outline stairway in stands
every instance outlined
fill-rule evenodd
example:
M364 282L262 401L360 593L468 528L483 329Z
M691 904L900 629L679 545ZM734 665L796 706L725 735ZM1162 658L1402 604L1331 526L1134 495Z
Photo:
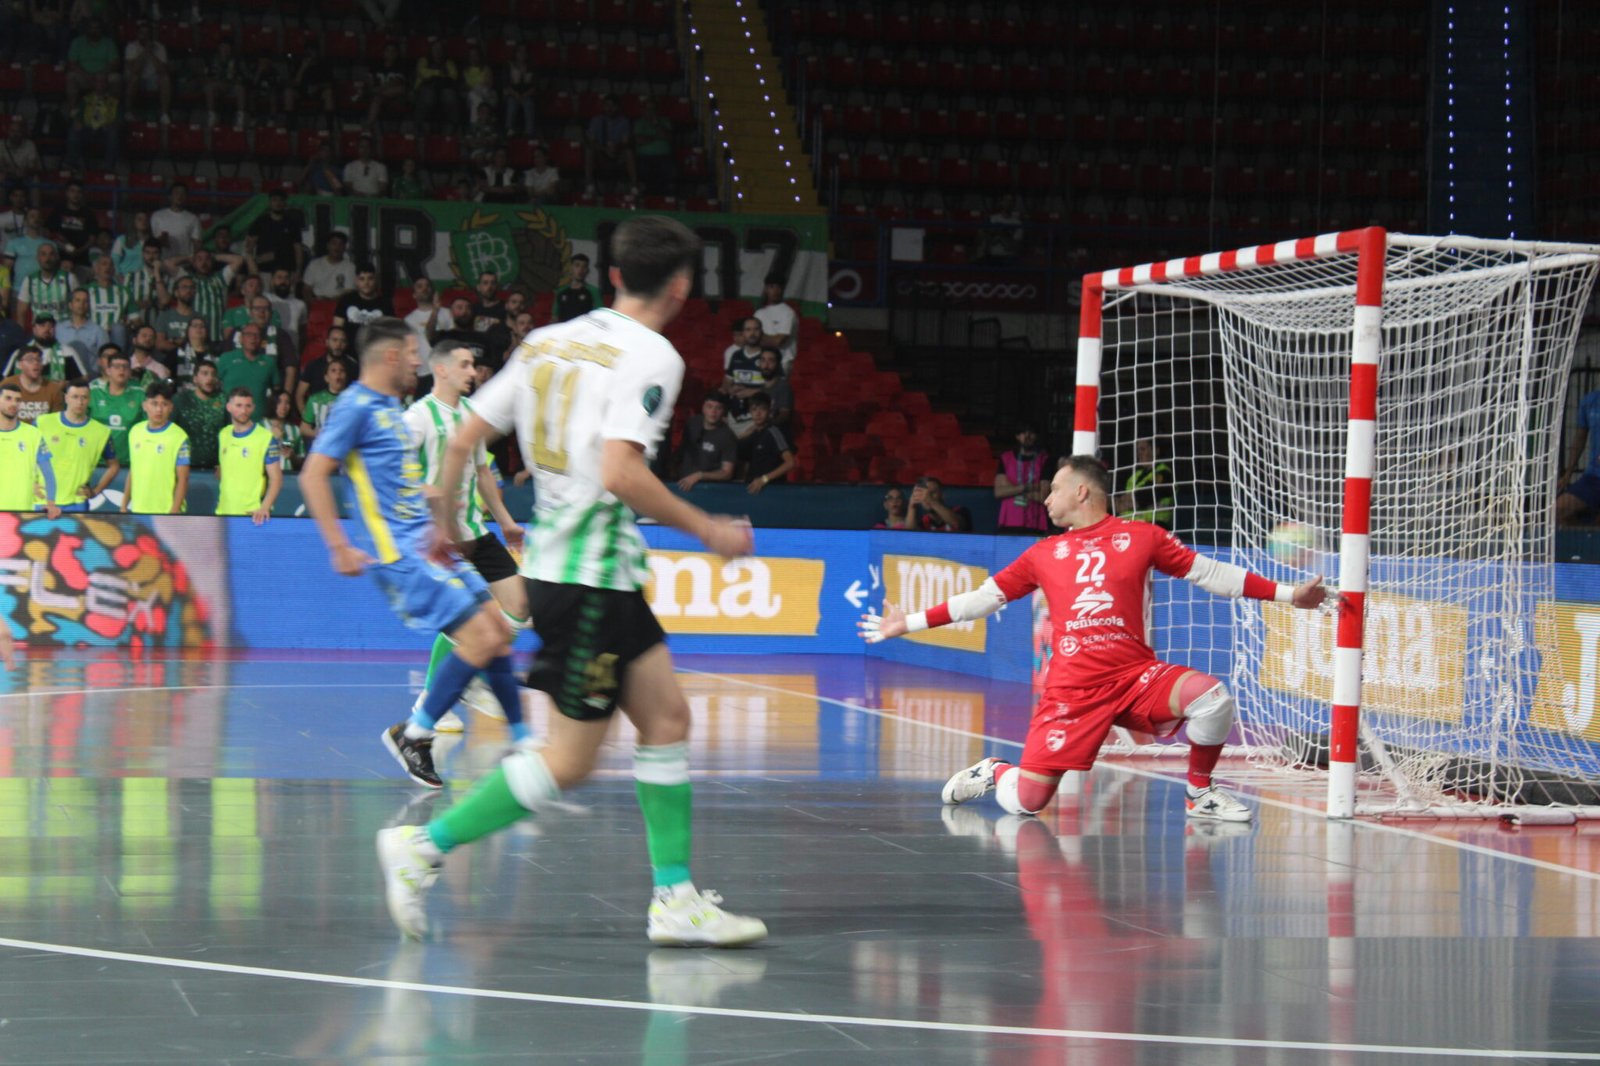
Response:
M706 129L709 146L714 152L725 143L731 195L727 206L738 213L819 213L821 209L812 177L812 164L801 143L794 108L783 86L782 61L772 50L764 14L757 0L694 0L691 22L707 89L716 99L720 129Z

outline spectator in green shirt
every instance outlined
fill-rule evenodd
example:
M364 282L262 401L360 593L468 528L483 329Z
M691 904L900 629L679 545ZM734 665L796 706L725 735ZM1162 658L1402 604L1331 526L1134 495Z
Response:
M218 465L218 434L231 421L217 368L211 360L205 360L196 367L193 384L183 388L176 396L174 421L189 435L192 467L209 471Z
M249 388L259 409L266 410L268 391L283 384L277 361L267 356L264 349L264 340L261 328L252 322L241 328L237 334L239 347L223 355L217 364L224 394L240 387Z
M643 191L650 194L663 195L669 193L673 175L673 130L671 122L659 115L654 99L646 98L642 116L632 125L637 174Z
M105 34L102 20L96 16L88 21L84 33L72 41L68 50L68 113L76 114L79 97L88 90L100 79L112 95L120 95L121 78L118 72L119 58L117 45Z
M309 442L314 440L321 428L326 425L329 414L340 393L344 391L349 382L348 370L344 362L334 361L328 364L325 376L327 388L310 396L306 404L301 428L304 439Z
M144 419L143 404L145 397L144 389L131 384L131 363L127 353L118 352L108 354L101 363L104 376L91 384L90 397L90 414L93 419L107 425L111 432L111 440L120 463L126 468L130 462L128 434L134 424Z

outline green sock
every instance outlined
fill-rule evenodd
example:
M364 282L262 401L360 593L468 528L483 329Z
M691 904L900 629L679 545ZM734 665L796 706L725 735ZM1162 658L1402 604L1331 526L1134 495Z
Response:
M447 634L440 632L436 637L431 652L424 684L424 690L432 687L433 679L438 666L452 653L455 647L455 643Z
M689 864L692 834L692 786L687 782L665 785L636 781L636 794L645 822L649 853L653 871L653 884L657 887L669 886L690 880Z
M471 842L516 822L529 813L514 797L502 767L497 767L477 783L467 796L428 824L427 831L433 843L443 852L448 852L457 846Z

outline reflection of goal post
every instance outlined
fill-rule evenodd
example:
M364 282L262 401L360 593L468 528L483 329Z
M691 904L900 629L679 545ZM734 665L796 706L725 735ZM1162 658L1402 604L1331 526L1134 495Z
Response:
M1211 601L1182 582L1158 583L1158 652L1231 678L1252 759L1286 767L1328 763L1328 815L1390 810L1450 814L1504 812L1511 803L1593 804L1583 784L1600 782L1600 739L1557 683L1540 684L1554 626L1553 515L1561 410L1577 330L1600 262L1600 247L1406 236L1374 228L1099 273L1084 279L1074 452L1101 454L1123 482L1139 441L1154 441L1170 471L1171 514L1181 536L1282 581L1320 571L1344 593L1336 618L1253 601ZM1296 558L1265 551L1273 530L1285 522L1306 528L1310 549ZM1145 493L1124 506L1147 510L1156 490Z

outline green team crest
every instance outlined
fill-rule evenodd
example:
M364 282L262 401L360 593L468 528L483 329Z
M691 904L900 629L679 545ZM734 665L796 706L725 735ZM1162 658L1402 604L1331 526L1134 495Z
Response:
M519 284L534 293L553 291L561 281L571 254L569 241L564 228L553 215L536 209L475 210L461 221L460 227L449 234L450 264L452 272L464 286L471 288L483 272L493 271L498 277L503 290Z

